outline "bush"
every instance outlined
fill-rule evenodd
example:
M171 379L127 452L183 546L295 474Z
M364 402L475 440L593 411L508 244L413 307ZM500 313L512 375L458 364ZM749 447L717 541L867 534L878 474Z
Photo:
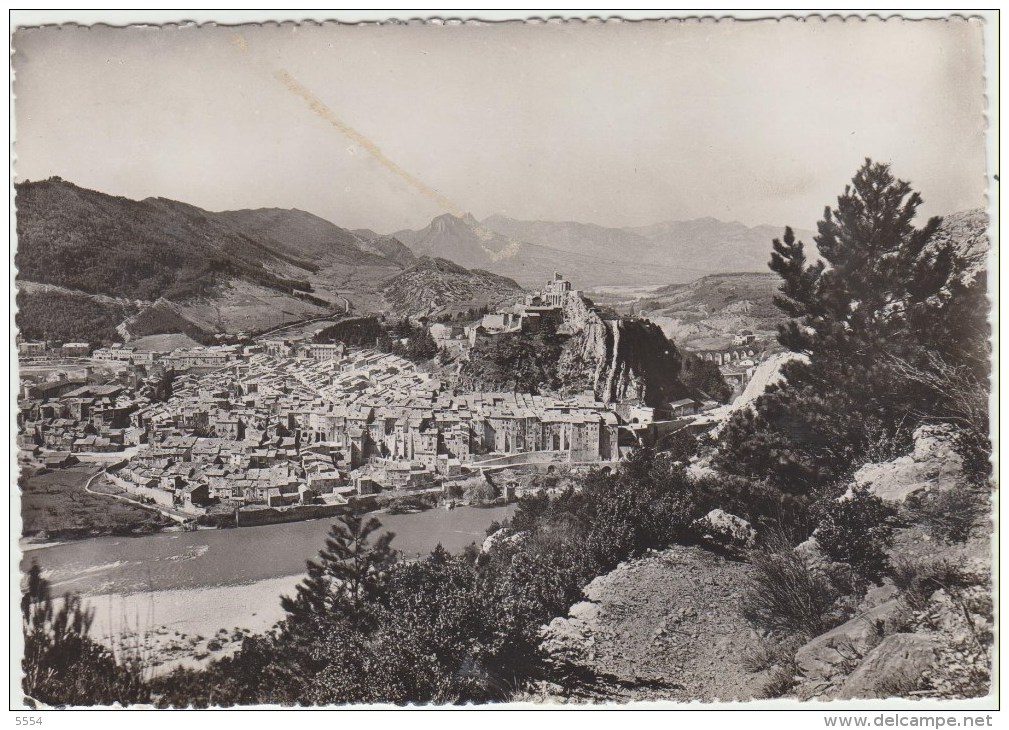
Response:
M858 575L873 582L879 582L888 568L887 548L892 544L892 529L889 523L895 515L895 510L863 487L855 486L849 498L827 500L820 505L821 518L815 533L816 539L824 553L834 561L850 564Z
M913 560L899 556L890 565L888 574L894 584L901 592L906 603L912 610L922 610L927 604L931 595L937 590L961 587L969 583L956 566L945 560Z
M983 524L991 514L990 492L986 481L980 484L967 482L962 482L950 489L933 490L920 495L911 496L905 505L905 509L910 519L921 524L931 536L949 543L965 542L975 528Z
M801 556L790 550L780 552L758 551L751 555L752 570L742 597L742 613L753 626L772 632L800 635L807 638L816 636L840 623L842 618L837 615L835 604L842 595L829 579L812 569Z

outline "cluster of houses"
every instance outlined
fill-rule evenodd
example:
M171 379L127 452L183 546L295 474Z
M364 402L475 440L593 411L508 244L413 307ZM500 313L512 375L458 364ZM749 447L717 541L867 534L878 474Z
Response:
M140 443L143 434L142 430L132 427L130 417L141 402L122 384L90 384L80 381L62 379L55 381L23 385L18 418L18 446L26 453L31 454L42 448L52 451L71 454L116 452Z
M695 413L700 404L690 399L670 405L664 414L637 404L603 404L589 394L560 397L512 393L459 393L402 357L370 350L349 351L343 344L316 343L304 340L267 339L250 346L230 345L184 348L159 355L121 344L95 350L91 357L171 371L170 389L143 389L133 366L133 383L97 385L68 379L26 385L21 394L18 440L23 447L70 455L131 450L109 473L119 485L149 501L188 513L200 513L212 505L283 507L298 504L336 505L384 490L432 488L504 459L510 464L563 460L573 463L613 462L622 456L621 429L633 439L657 421ZM582 295L558 274L539 292L527 296L523 302L488 315L465 328L436 323L430 330L440 345L450 342L471 346L479 337L558 326L588 306Z
M237 360L243 355L244 349L239 345L198 346L189 348L180 348L164 353L143 349L127 344L116 344L100 348L93 351L91 358L97 361L115 361L148 367L158 362L165 369L179 370L202 369L212 369L222 367Z
M309 503L330 503L383 490L425 488L462 475L485 459L527 453L534 459L546 452L573 462L604 462L619 459L618 433L620 419L611 407L584 396L557 398L511 393L454 393L439 379L418 371L413 363L394 355L364 350L344 354L341 359L311 359L255 353L217 371L178 375L168 401L147 403L129 413L129 426L143 444L116 476L125 486L167 506L196 511L213 502L278 506Z

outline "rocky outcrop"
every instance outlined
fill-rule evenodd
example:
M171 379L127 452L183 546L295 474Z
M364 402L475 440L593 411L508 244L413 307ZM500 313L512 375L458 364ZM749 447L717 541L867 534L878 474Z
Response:
M907 607L898 600L891 600L865 611L843 624L815 638L800 648L796 653L795 660L803 678L803 683L800 687L800 695L807 694L812 696L845 677L855 668L866 654L882 641L884 637L895 632L904 626L908 613Z
M882 500L899 503L904 502L910 495L935 489L949 488L955 485L962 469L962 459L953 449L954 428L945 424L920 426L914 433L914 448L911 454L887 462L866 464L854 474L854 485L865 487Z
M837 693L840 699L887 698L900 694L902 689L909 687L913 688L919 678L937 659L939 642L932 636L907 633L897 633L885 638L864 657L856 669L845 679Z
M695 547L674 546L622 564L610 573L596 578L584 590L585 600L572 606L567 616L558 618L543 628L541 650L558 669L557 676L593 676L591 695L573 693L572 687L543 686L534 698L568 702L573 695L595 700L747 700L759 695L767 678L748 671L741 665L740 656L754 651L760 643L739 611L740 596L750 566L743 562L726 559Z
M653 407L689 395L689 391L678 378L682 365L682 357L675 344L668 340L659 327L650 321L637 319L604 320L595 312L586 309L582 311L565 312L565 323L560 333L571 335L565 344L558 366L558 375L564 389L570 391L592 391L597 399L604 402L618 402L626 400L641 400Z
M486 537L481 546L480 552L483 554L489 553L496 545L513 544L520 542L526 537L527 533L522 531L517 532L509 528L500 528L490 535Z
M871 588L863 598L855 618L807 642L794 656L801 677L792 692L801 699L874 698L913 696L943 698L977 697L989 693L993 636L990 536L979 524L961 541L952 541L913 520L920 501L909 497L937 490L949 490L963 485L962 460L952 447L957 432L947 426L928 425L915 430L913 453L886 462L866 465L854 475L854 482L899 507L904 520L887 551L892 570L885 584ZM813 536L795 548L811 569L827 575L837 568L821 550ZM965 499L971 498L969 490L962 490Z
M694 522L692 526L702 540L714 548L740 551L753 548L756 544L757 532L746 520L717 508Z

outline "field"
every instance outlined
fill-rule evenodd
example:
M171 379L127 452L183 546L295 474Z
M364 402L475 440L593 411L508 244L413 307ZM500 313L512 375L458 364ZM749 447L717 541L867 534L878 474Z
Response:
M153 531L171 522L159 514L110 497L105 497L86 492L83 485L100 468L94 465L81 465L69 468L40 473L23 472L20 480L23 528L23 536L45 536L51 538L76 538L102 534L124 534Z
M187 335L175 333L177 334L163 334L147 335L131 341L130 345L141 351L148 351L162 353L167 353L179 348L189 348L197 346L199 344Z
M209 300L189 300L177 303L180 313L193 320L208 323L209 327L216 328L229 333L260 331L281 325L286 322L324 315L327 309L247 281L233 280L226 285L220 286L216 296Z

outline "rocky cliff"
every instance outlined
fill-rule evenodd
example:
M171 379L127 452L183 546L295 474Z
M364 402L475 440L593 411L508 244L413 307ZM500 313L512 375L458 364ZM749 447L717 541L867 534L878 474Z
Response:
M609 402L629 400L643 400L646 404L654 406L689 395L688 390L678 378L682 365L681 353L656 324L646 320L634 319L605 320L577 299L565 306L565 320L558 332L570 335L564 346L558 365L558 377L565 391L592 391L598 400Z

